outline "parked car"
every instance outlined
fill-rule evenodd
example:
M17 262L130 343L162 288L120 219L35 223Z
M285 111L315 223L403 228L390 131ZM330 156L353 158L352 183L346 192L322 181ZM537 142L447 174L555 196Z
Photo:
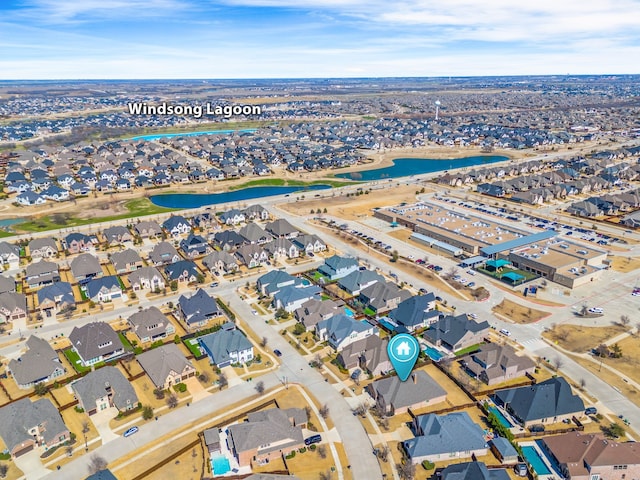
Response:
M319 434L315 434L317 435L314 435L305 439L304 441L305 445L309 446L309 445L321 442L321 435Z
M526 477L528 473L527 469L527 465L524 463L518 463L514 468L516 475L520 476L521 477Z
M601 314L603 313L603 309L599 307L592 307L587 310L591 313L597 314Z
M211 283L210 287L213 288L217 287L219 286L219 282L214 282L212 283Z
M475 282L471 281L473 282L469 282L467 286L467 287L471 288L475 287Z
M126 430L123 435L124 437L128 437L136 433L140 429L136 426L133 426Z
M282 355L282 352L280 350L276 349L274 349L274 354L279 357L283 356Z
M595 407L589 407L585 409L585 414L588 415L596 415L597 413L597 408Z
M540 424L534 424L529 427L529 430L532 432L544 432L545 430L545 429L544 425Z
M506 336L510 336L511 334L509 330L503 328L503 329L500 330L500 333Z

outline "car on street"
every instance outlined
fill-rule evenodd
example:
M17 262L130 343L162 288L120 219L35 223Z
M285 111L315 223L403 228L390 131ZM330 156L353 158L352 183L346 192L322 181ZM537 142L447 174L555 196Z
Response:
M596 415L597 413L597 408L595 407L587 407L585 410L585 414L588 415Z
M469 282L467 286L467 287L471 288L475 287L475 282L471 281L473 282Z
M219 286L219 282L214 282L212 283L211 283L210 287L213 288L217 287Z
M136 426L133 426L126 430L123 435L124 437L128 437L136 433L140 429Z
M259 315L257 314L259 313L255 310L251 310L251 313L255 316Z
M588 309L589 313L600 314L601 314L604 312L602 308L598 307L592 307Z
M282 352L280 350L276 349L274 349L274 354L279 357L283 356L282 355Z
M468 314L469 317L473 319L477 319L478 317L479 316L475 313L472 313Z
M503 329L500 330L500 333L506 336L510 336L511 334L512 333L508 330L503 328Z

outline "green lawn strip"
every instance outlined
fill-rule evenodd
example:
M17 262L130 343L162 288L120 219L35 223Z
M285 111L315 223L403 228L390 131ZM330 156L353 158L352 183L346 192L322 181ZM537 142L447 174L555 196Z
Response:
M124 346L124 348L127 352L131 352L135 349L124 333L118 331L118 335L120 339Z
M56 219L57 215L47 216L21 223L15 226L17 230L28 232L36 232L92 224L99 222L104 222L125 219L170 212L178 209L174 209L161 207L152 204L148 198L131 199L124 204L128 212L122 214L100 217L89 218L63 217L58 220Z
M316 180L312 181L292 180L287 180L280 178L265 178L251 181L236 185L230 186L228 190L237 190L250 187L263 186L285 186L306 187L314 185L328 185L335 188L355 184L360 182L339 181L333 180Z
M184 344L194 356L198 357L202 354L199 347L199 344L195 338L191 338L183 341ZM194 341L194 343L193 344L190 342Z
M0 238L10 237L16 235L14 232L10 232L5 230L0 229Z
M92 367L87 367L83 366L80 362L80 358L77 352L72 349L64 350L64 355L72 365L78 373L82 373L90 371ZM93 366L97 368L104 365L104 362L99 362Z
M483 345L483 343L478 343L455 352L456 357L457 356L462 356L472 352L474 352L480 349L481 345Z

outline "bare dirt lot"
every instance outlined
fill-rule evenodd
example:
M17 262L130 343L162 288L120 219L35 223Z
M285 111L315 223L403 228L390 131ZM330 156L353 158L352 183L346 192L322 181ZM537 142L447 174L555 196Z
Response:
M605 327L589 327L577 325L557 325L553 328L542 333L543 337L555 343L562 348L578 353L583 353L591 349L624 332L627 329L621 325L612 325ZM640 345L640 341L636 340L636 350ZM630 354L632 354L631 349L628 349ZM640 350L638 356L640 359Z
M515 323L526 324L535 322L549 315L549 312L535 309L525 306L519 304L505 298L503 301L492 309L493 312Z
M635 270L640 268L640 259L631 257L614 256L610 258L611 264L611 268L616 271L627 273Z

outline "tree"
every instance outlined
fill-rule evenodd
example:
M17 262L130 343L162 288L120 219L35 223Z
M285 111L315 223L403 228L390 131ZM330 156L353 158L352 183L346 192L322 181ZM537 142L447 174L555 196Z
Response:
M199 374L198 379L203 383L208 384L210 379L209 375L205 372L203 372Z
M625 327L629 325L631 320L629 316L622 314L620 318L620 323Z
M88 447L87 434L90 430L89 423L87 420L83 420L81 424L83 437L84 437L85 447L85 451L88 451Z
M397 262L399 258L399 254L397 250L393 250L392 252L391 259L392 262Z
M561 357L557 356L553 361L554 366L556 367L556 370L558 370L564 365L564 361Z
M325 459L327 455L326 445L319 445L317 449L318 455L323 459Z
M611 346L611 351L610 356L613 358L621 358L622 356L622 350L618 343L616 343Z
M362 417L366 416L367 413L369 409L368 405L366 403L362 402L357 407L353 409L353 413L356 415L362 416Z
M167 406L171 409L177 407L178 403L178 399L176 395L172 393L167 397L166 402Z
M320 472L319 475L319 480L332 480L333 476L331 470L327 470L323 472Z
M329 408L327 404L323 404L319 410L319 413L322 418L325 419L329 416Z
M377 457L381 459L380 460L386 463L388 461L388 457L390 452L390 447L386 444L384 445L378 449Z
M70 445L69 445L65 447L65 452L68 457L71 457L73 454L73 447Z
M616 423L612 423L608 426L601 426L601 429L605 435L609 438L618 438L625 434L624 428L620 425Z
M260 381L256 383L255 388L256 392L260 395L264 394L265 386L263 381Z
M396 465L397 473L401 480L413 480L415 476L415 471L416 469L414 464L409 460L405 460L404 462Z
M172 292L174 292L178 290L178 282L175 280L174 280L170 282L170 288Z
M259 344L262 348L266 347L266 346L268 342L268 338L263 336Z
M584 389L586 386L586 380L583 378L582 377L579 381L579 384L582 389Z
M148 405L147 405L143 407L142 414L142 418L145 420L149 420L154 417L154 412L152 407Z
M8 464L2 463L0 465L0 478L6 478L9 468Z
M218 383L220 390L221 390L228 385L228 380L226 376L227 375L222 372L221 372L218 377Z
M323 364L322 359L319 353L317 353L311 361L310 364L313 368L316 368L321 369Z
M48 390L46 386L43 382L39 382L34 385L34 392L39 396L44 396L47 392Z
M102 457L96 454L95 454L90 457L89 465L88 466L90 474L94 474L98 472L106 469L108 465L107 461Z

